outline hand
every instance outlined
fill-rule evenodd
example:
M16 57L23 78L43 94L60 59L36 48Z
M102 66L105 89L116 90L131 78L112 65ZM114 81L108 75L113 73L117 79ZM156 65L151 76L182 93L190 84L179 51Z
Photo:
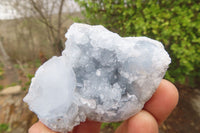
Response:
M176 88L173 84L166 80L162 80L159 86L156 91L152 97L144 106L143 110L139 112L139 113L125 121L121 124L115 132L116 133L158 133L158 127L169 115L178 103L178 92ZM101 123L97 122L90 121L86 121L86 122L80 124L79 126L75 127L72 133L100 133L100 129ZM47 128L47 127L40 122L38 122L32 126L29 130L29 133L56 133Z

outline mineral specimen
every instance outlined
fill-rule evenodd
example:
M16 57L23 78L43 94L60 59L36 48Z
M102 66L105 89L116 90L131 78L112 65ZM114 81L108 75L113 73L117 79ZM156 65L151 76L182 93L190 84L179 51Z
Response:
M73 127L87 119L103 122L110 122L121 121L126 119L140 111L147 100L148 101L158 86L166 71L171 60L170 59L162 44L159 42L146 37L120 37L119 35L108 30L102 26L92 26L85 24L76 23L71 26L66 34L66 47L61 56L52 58L42 65L37 71L34 78L32 80L28 94L23 100L28 103L30 110L36 113L39 119L46 125L53 130L61 132L71 131Z

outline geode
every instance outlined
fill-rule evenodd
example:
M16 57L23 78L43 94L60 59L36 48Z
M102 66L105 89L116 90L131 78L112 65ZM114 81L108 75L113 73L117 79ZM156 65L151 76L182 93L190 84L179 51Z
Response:
M168 54L164 49L163 45L159 42L146 37L120 37L118 34L114 33L99 25L95 26L91 26L86 24L74 23L69 29L66 35L67 40L65 49L60 57L53 57L41 66L39 68L36 72L35 76L32 80L29 91L24 100L28 104L31 111L35 112L40 120L48 127L55 131L64 132L71 131L74 127L87 119L103 122L113 122L125 120L140 111L143 107L146 101L148 101L158 86L166 71L171 60Z

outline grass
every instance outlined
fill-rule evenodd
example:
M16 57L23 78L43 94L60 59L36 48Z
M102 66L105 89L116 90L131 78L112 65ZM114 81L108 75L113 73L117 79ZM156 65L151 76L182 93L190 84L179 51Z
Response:
M0 124L0 133L5 132L9 132L10 131L9 124L5 123L1 123L3 124Z
M0 91L4 88L1 84L0 86Z
M3 67L4 66L0 65L0 80L3 79L3 73L4 75Z
M5 86L6 88L18 85L18 83L14 82L10 84Z
M115 130L120 126L121 122L117 122L115 123L102 123L101 128L102 129L107 128L111 128Z

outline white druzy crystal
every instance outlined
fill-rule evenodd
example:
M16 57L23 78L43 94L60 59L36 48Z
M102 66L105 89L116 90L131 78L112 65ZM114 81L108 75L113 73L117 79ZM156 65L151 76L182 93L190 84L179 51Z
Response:
M108 30L102 26L92 26L85 24L76 23L71 26L66 34L66 47L61 56L52 58L42 65L37 71L33 79L28 93L24 99L28 104L31 110L36 113L39 119L46 125L53 130L63 132L71 131L73 127L86 120L87 119L105 122L121 121L126 119L140 111L147 100L148 101L158 86L166 71L171 60L168 54L164 49L163 45L159 42L146 37L120 37L119 35Z

